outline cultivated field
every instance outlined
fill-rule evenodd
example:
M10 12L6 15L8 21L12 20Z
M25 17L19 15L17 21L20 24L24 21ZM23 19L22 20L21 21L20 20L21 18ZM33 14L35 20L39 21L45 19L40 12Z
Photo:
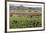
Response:
M18 6L13 6L15 7L11 6L10 9L9 13L10 11L10 19L9 17L10 21L10 28L14 28L12 29L17 28L28 28L41 27L42 25L42 15L41 17L42 14L41 7L34 7L36 8L30 7Z
M28 28L37 27L41 27L42 25L41 17L42 18L41 16L13 16L11 17L10 18L10 28Z

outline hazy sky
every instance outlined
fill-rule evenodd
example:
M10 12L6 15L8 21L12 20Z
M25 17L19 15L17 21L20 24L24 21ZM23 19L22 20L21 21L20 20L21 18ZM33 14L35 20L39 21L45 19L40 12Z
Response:
M18 6L23 5L25 7L42 7L42 5L41 4L33 3L27 3L15 2L16 3L13 2L9 5L14 6Z

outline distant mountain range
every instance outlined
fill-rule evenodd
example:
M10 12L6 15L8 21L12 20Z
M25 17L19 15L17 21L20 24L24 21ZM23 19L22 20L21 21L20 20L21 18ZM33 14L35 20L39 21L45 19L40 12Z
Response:
M42 11L42 8L40 7L30 7L18 6L10 6L10 10L14 10L19 7L20 9L20 7L25 8L31 8L33 10Z

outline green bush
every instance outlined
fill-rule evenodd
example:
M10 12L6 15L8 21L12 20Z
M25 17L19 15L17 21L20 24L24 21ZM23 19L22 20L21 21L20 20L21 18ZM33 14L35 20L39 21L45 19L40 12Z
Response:
M37 27L41 27L42 25L42 21L40 20L42 20L41 17L42 16L31 16L33 17L29 16L13 16L11 17L10 18L10 28L26 28Z

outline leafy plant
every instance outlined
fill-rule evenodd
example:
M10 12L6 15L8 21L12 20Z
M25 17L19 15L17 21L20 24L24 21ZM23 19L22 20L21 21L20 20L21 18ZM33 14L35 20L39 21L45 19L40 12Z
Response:
M33 17L29 16L13 16L11 17L10 18L10 28L28 28L37 27L41 27L42 25L42 21L40 20L42 20L41 17L42 16L31 16Z

